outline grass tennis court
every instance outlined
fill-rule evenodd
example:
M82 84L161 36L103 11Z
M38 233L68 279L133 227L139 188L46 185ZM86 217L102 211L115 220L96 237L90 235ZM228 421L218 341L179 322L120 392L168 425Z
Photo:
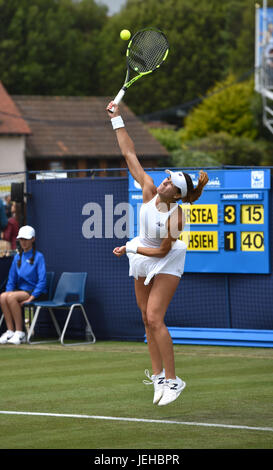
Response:
M177 372L187 383L186 389L174 403L164 407L158 407L152 404L153 387L142 384L144 369L150 367L146 344L141 343L117 342L99 342L94 345L65 348L55 344L10 346L1 346L0 412L9 411L40 413L45 415L0 414L0 449L256 449L273 449L273 379L272 368L273 350L264 348L247 348L176 345L175 350ZM116 420L108 418L132 418L132 420ZM51 416L58 413L63 416Z

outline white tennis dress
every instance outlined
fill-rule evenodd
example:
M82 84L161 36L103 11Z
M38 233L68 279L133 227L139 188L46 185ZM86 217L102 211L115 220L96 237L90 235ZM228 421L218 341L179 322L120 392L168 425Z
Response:
M182 240L176 240L171 249L164 258L146 256L136 253L127 253L129 261L129 275L135 278L142 277L146 277L144 284L148 285L151 279L158 273L170 274L181 277L184 271L185 258L187 246ZM157 209L156 204L157 194L152 200L147 203L143 203L140 209L140 234L128 243L134 248L140 246L145 247L156 248L160 247L163 238L167 237L168 229L168 219L177 206L176 202L168 212L161 212Z

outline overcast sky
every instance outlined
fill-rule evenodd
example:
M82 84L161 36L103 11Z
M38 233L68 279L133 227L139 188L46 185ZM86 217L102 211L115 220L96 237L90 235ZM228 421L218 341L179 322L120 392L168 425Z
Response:
M96 0L96 3L100 4L98 3L104 4L108 6L108 14L113 15L111 14L117 13L120 9L126 2L126 0Z

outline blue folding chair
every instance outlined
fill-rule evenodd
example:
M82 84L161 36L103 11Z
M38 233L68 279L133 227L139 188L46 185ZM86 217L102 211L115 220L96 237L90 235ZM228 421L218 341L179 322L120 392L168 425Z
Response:
M28 333L27 342L30 344L35 344L49 342L56 342L60 341L63 346L74 345L72 346L86 344L95 343L96 339L84 308L85 292L85 288L87 276L86 272L73 273L65 272L61 274L61 275L56 287L55 293L53 299L48 301L34 302L35 306L37 307ZM90 333L91 339L83 342L66 344L64 342L64 338L72 313L76 307L80 308L86 323L87 328ZM41 308L48 309L55 328L59 338L55 340L31 341L31 337L33 333ZM61 331L54 312L57 309L67 309L68 313L62 332ZM69 296L77 297L77 301L66 301Z
M46 282L48 298L50 300L52 300L53 292L53 284L55 273L53 272L47 272L46 275ZM31 318L33 314L34 307L35 307L37 302L33 301L26 304L25 303L23 309L24 325L25 323L25 311L28 307L29 311L29 324L31 324Z
M47 283L47 287L48 299L51 300L53 295L53 284L55 273L53 272L48 272L46 273Z

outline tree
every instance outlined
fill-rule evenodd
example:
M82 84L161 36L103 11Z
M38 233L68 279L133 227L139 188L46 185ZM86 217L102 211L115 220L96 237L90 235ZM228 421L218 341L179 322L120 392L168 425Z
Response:
M257 166L262 165L272 165L273 159L273 155L272 144L264 139L260 139L255 141L246 137L233 136L225 132L214 133L202 138L196 138L186 141L182 138L183 130L161 129L150 129L150 131L159 141L163 145L167 148L171 155L171 161L170 166L179 167L204 167L228 165L237 165L246 166L253 165ZM161 162L164 167L166 162Z
M231 74L224 82L218 83L208 93L208 97L204 99L200 105L195 108L187 117L185 121L185 127L183 133L183 140L189 140L196 137L203 137L212 133L225 132L233 136L240 136L254 139L258 134L258 130L255 126L254 116L251 107L252 100L254 96L254 87L253 80L249 80L241 83L236 83L234 78Z
M245 4L240 16L240 28L237 33L234 37L233 47L231 47L229 52L231 69L234 74L241 75L249 70L253 69L255 58L254 60L255 40L255 13L256 3L255 1L251 2L248 0L246 0ZM236 9L236 1L233 0L232 10Z
M187 118L185 127L177 131L170 129L151 129L151 133L168 149L172 156L172 165L179 167L191 166L252 165L271 165L273 161L272 136L266 136L261 125L261 96L254 92L252 80L242 83L233 83L231 77L226 81L217 85L208 98L204 99L202 104L195 108Z
M99 32L107 20L106 7L98 6L94 0L83 0L77 4L70 0L8 0L0 0L0 59L1 79L11 94L73 95L96 94L98 85L97 63L99 59L98 50Z
M254 141L246 137L233 136L225 132L221 132L216 134L210 134L209 136L184 142L180 150L176 150L173 154L173 160L174 166L206 166L235 165L246 166L253 165L258 166L263 165L268 157L269 148L266 141Z
M150 128L149 130L152 135L170 152L181 149L181 132L170 128Z

